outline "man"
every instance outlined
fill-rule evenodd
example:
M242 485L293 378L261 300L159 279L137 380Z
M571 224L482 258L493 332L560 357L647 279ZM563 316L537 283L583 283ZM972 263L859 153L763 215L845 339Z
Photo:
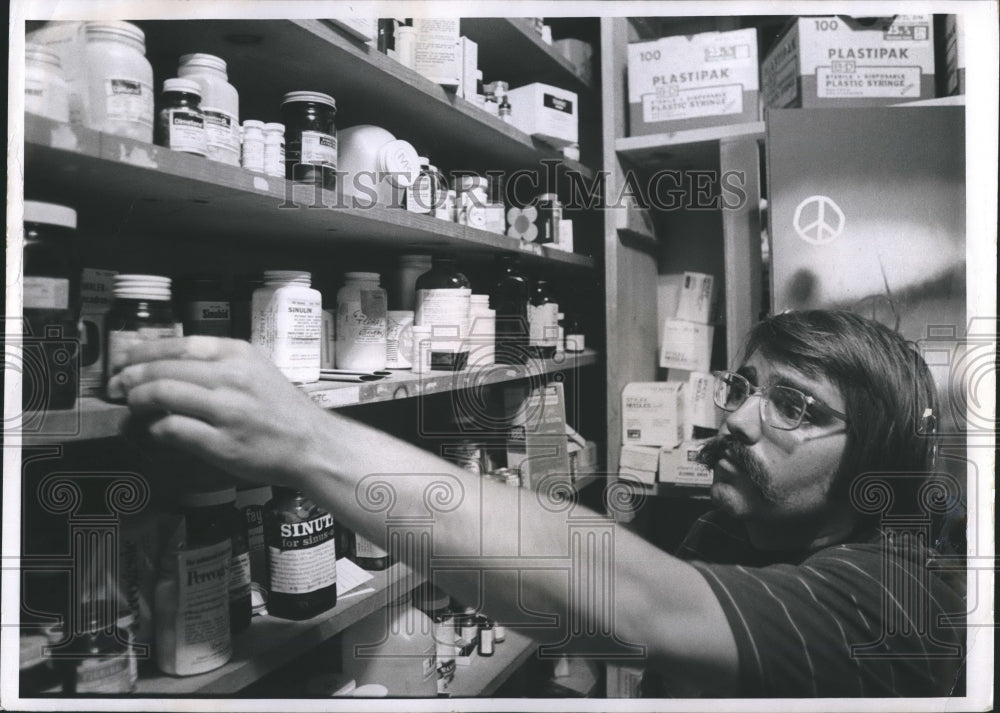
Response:
M900 337L880 325L848 313L817 311L779 315L753 329L738 372L717 375L716 403L728 413L718 436L704 448L703 458L716 469L711 495L719 510L698 522L674 558L627 531L615 531L612 559L613 603L572 595L563 572L537 570L522 578L516 568L493 573L488 614L499 621L518 621L522 602L530 599L535 611L569 612L593 631L614 631L614 640L644 646L647 666L668 679L668 689L713 696L931 696L952 694L962 654L960 629L941 618L964 611L962 597L926 567L928 552L921 542L880 529L878 503L866 486L887 481L899 497L893 512L911 513L933 460L934 386L924 362ZM445 474L471 493L482 486L487 508L467 497L435 515L434 553L461 555L469 552L469 532L490 532L495 551L543 554L567 539L567 515L474 476L422 450L343 416L318 409L248 345L230 340L191 338L153 342L134 347L108 389L123 396L154 440L190 451L243 479L295 486L308 492L354 530L376 542L385 543L385 515L357 505L360 483L370 473ZM394 480L394 517L423 514L426 479L414 474ZM480 577L472 568L448 573L447 586L460 601L478 601ZM596 562L584 562L572 576L591 583L601 576Z

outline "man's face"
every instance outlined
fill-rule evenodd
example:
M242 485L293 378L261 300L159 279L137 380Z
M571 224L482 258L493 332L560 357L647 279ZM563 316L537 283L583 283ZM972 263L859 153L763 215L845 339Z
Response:
M761 420L760 394L751 397L734 412L728 413L717 438L705 449L714 463L714 478L711 490L712 502L740 519L769 521L800 520L824 516L834 504L828 500L845 450L847 438L843 422L835 418L807 412L800 426L793 431L776 429ZM751 356L738 371L756 388L778 384L793 387L839 411L844 412L844 401L839 389L824 377L810 377L788 366L769 360L758 352Z

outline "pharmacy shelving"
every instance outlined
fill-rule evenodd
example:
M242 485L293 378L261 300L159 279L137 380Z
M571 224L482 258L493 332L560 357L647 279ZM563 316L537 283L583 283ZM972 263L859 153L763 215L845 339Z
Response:
M377 381L359 382L322 381L301 387L313 402L325 408L338 408L482 388L492 385L525 380L530 382L563 372L568 372L599 363L599 354L592 349L581 353L560 355L552 359L532 359L525 365L491 365L487 367L475 367L453 372L434 371L423 374L401 371ZM83 397L74 408L61 411L31 412L25 414L25 426L20 435L24 443L75 441L118 436L127 422L128 410L125 406L94 397Z
M504 642L495 645L492 657L482 657L474 653L469 658L469 665L462 665L457 667L454 681L449 690L450 697L455 698L478 696L490 696L521 666L537 653L538 644L531 638L517 631L507 629Z
M422 584L423 578L405 565L398 563L381 572L371 572L373 579L361 585L361 593L350 596L341 596L333 609L305 621L291 621L268 616L256 616L248 629L233 638L233 656L227 664L208 673L183 677L152 675L140 677L136 692L138 696L160 695L169 696L200 694L233 694L339 633L387 603L386 591L403 586L407 591Z
M116 200L129 204L129 223L142 226L147 235L175 236L194 232L212 235L227 245L273 245L278 234L284 247L318 247L344 245L412 251L450 249L488 254L502 251L519 253L526 264L534 262L593 269L594 259L581 254L571 253L392 207L362 205L347 207L348 199L310 184L296 184L279 177L270 177L127 138L105 134L32 116L25 126L25 194L37 199L96 205Z

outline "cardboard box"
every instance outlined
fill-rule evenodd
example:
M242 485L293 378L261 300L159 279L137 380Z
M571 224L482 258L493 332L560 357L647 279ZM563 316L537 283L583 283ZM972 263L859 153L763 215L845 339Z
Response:
M618 476L625 480L640 483L646 485L655 485L657 472L654 470L650 471L630 468L626 466L620 466Z
M626 444L622 446L620 457L620 466L632 470L648 471L655 474L658 468L660 448L657 446L647 446Z
M659 482L679 485L703 487L710 487L714 475L711 469L697 462L697 456L705 442L704 440L689 440L682 443L676 449L663 449L659 452L658 475Z
M628 48L628 82L629 128L631 135L645 135L711 126L757 121L759 117L758 55L756 29L665 37L654 41L630 44Z
M511 107L511 120L515 127L558 148L564 146L578 143L578 98L576 93L539 82L508 90L508 97Z
M563 383L554 382L531 389L525 385L508 386L504 391L505 411L510 419L510 427L507 442L507 459L509 468L519 473L523 487L536 489L545 477L557 475L570 478Z
M960 95L965 94L965 79L966 61L965 56L966 44L964 26L964 17L960 15L945 15L945 70L946 74L945 89L947 95Z
M720 410L715 406L714 397L715 378L712 374L700 372L690 372L685 388L684 409L684 437L686 441L695 437L695 428L718 430L720 417Z
M710 321L713 299L713 291L714 279L712 275L693 272L684 272L676 311L674 316L676 319L706 324Z
M414 70L431 81L440 85L450 87L459 87L462 74L462 54L460 41L460 20L456 18L415 18L413 22L415 33L415 57Z
M676 319L666 319L664 325L660 357L660 367L691 371L706 372L710 370L712 343L714 328L708 325Z
M683 382L633 382L626 385L622 392L621 416L622 420L622 443L632 445L675 447L681 440L683 429Z
M935 72L932 15L898 15L892 18L878 18L874 23L845 16L811 17L795 18L761 64L761 89L765 104L770 107L801 107L806 108L879 106L934 97Z

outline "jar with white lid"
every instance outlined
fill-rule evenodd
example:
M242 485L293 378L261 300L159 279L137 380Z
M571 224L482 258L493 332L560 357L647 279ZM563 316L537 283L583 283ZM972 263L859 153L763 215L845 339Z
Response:
M241 163L242 167L256 173L265 173L264 152L265 145L264 122L256 120L245 120L243 124L241 151Z
M121 274L113 276L113 287L114 301L106 319L106 340L107 358L106 362L107 378L120 371L125 356L131 347L139 342L183 336L183 329L176 318L172 304L171 278L162 276L138 274Z
M269 176L284 177L286 172L285 163L285 125L277 122L269 122L264 124L264 173Z
M405 190L411 186L419 173L419 158L413 146L406 141L397 139L388 131L375 125L359 125L342 129L338 135L338 152L339 169L343 177L343 195L350 200L347 207L366 208L376 206L400 208L403 204Z
M350 272L345 274L345 284L337 293L336 358L337 368L367 371L380 370L386 368L386 292L379 285L379 274L368 272Z
M331 96L323 93L310 91L295 91L284 94L281 109L283 121L287 128L286 147L286 179L320 185L329 190L336 189L339 151L337 130L335 120L337 109L335 99Z
M155 143L173 150L204 156L207 149L204 115L200 107L201 95L201 88L194 80L178 78L164 79L161 100L161 107L158 113L154 136Z
M376 611L350 627L342 634L342 651L343 673L352 677L358 685L377 684L385 686L390 697L436 697L438 693L437 649L434 634L434 622L423 612L413 605L411 594L407 592L389 603L387 607Z
M178 77L195 80L200 86L202 93L201 108L205 117L207 148L207 158L234 166L240 166L239 96L236 88L228 82L227 65L224 59L203 52L181 55L178 68Z
M456 214L458 223L481 229L485 229L487 222L486 210L489 201L487 192L488 182L485 177L470 175L455 176L454 182L457 198Z
M25 112L64 122L69 122L69 89L63 73L61 61L58 54L42 46L28 43L25 52Z
M251 343L263 350L289 380L296 383L312 383L319 380L321 353L322 310L320 293L311 287L311 274L304 271L270 270L264 272L264 285L254 291L251 302Z
M142 30L129 22L91 22L86 25L86 56L89 96L88 127L101 132L125 137L152 144L154 120L153 70L145 55L145 36Z

